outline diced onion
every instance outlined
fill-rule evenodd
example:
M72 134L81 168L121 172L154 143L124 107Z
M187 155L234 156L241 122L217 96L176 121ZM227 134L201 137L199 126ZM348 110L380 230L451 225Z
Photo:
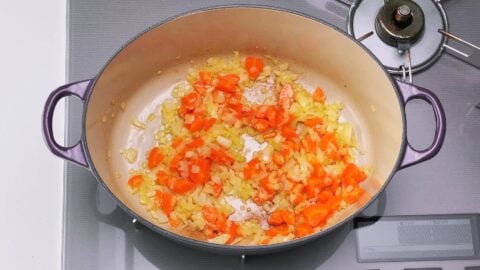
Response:
M217 143L226 148L228 148L232 145L232 141L227 138L226 138L222 136L218 136L216 139Z

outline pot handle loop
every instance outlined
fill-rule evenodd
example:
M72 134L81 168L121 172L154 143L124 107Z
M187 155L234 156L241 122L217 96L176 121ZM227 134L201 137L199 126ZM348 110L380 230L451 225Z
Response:
M65 85L58 88L49 95L45 104L42 117L42 131L45 142L50 151L57 156L73 162L84 167L89 168L85 153L85 149L82 140L81 140L71 147L60 146L55 140L53 133L53 116L54 110L59 100L68 96L77 96L84 104L86 99L86 94L92 81L93 80L86 80Z
M427 160L435 156L441 148L445 138L446 132L446 119L444 110L438 97L432 92L424 88L403 82L397 81L397 84L404 100L404 107L410 100L417 99L424 100L432 106L436 123L436 128L433 142L430 146L423 150L417 150L412 147L408 141L408 137L406 140L407 143L403 159L400 165L399 170L419 163Z

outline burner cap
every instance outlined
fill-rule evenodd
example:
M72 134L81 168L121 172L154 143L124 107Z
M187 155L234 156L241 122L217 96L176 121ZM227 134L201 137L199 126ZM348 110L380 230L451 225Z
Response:
M423 31L425 21L424 14L421 7L411 0L389 0L380 10L376 18L375 28L380 38L386 43L392 46L398 47L401 44L411 44L415 43Z

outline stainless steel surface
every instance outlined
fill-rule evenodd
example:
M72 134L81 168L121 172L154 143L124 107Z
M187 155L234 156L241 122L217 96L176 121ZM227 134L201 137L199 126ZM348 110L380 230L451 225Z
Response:
M375 35L362 43L373 52L388 69L391 74L402 75L402 65L406 66L405 58L402 53L407 49L411 47L412 71L414 73L422 71L432 65L441 55L446 38L439 34L437 31L440 27L448 31L448 20L442 5L432 0L424 0L414 2L420 7L424 14L425 19L423 32L415 42L408 42L408 36L404 36L385 30L376 23L376 18L379 11L384 5L384 0L355 0L351 6L348 17L347 28L348 33L355 37L376 29L389 34L379 34L375 30ZM388 45L383 41L395 38L392 43L398 42L400 37L404 37L398 45ZM391 37L389 38L383 37L386 35Z
M448 32L441 29L437 30L442 34L454 40L458 41L471 47L475 49L480 50L480 47L475 45L453 34Z
M480 265L480 261L460 261L393 263L357 263L355 250L355 232L351 223L315 242L290 251L272 255L246 257L242 266L238 257L220 256L193 250L167 240L140 225L132 224L131 218L119 209L88 171L68 163L65 169L65 187L63 269L281 269L402 269L412 267L440 267L444 269L463 270L465 266ZM447 115L447 138L439 155L428 162L398 172L382 196L363 214L406 215L468 213L480 212L480 139L480 111L474 107L480 100L480 70L444 53L441 58L429 69L415 76L415 83L430 89L438 95L442 102ZM201 7L238 2L232 1L159 1L148 0L127 1L69 0L68 77L70 81L92 78L109 57L125 42L148 26L173 15ZM480 24L476 19L480 1L465 0L461 1L444 1L445 8L451 18L451 31L476 44L480 43ZM345 26L348 7L334 0L280 1L261 1L262 4L294 9L320 18L341 28ZM422 102L413 101L407 106L408 134L414 146L420 148L428 146L434 134L428 131L434 130L431 109ZM75 99L71 99L67 106L67 135L69 143L76 142L80 133L81 108ZM258 1L241 1L241 3L255 3Z
M467 46L472 49L473 49L470 54L464 52L449 45L445 44L444 43L444 47L448 49L455 55L464 61L478 68L480 68L480 47L472 43L465 40L460 37L448 32L441 29L438 29L439 33L440 33L451 39Z

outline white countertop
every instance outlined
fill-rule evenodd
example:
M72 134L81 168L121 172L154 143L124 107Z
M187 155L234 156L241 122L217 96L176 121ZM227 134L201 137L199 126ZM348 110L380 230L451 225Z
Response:
M2 119L0 123L0 163L2 168L0 194L0 261L2 269L61 269L62 208L63 200L63 161L55 157L47 150L41 135L41 116L44 103L48 94L57 87L65 83L66 39L66 0L32 1L24 0L16 1L0 0L0 31L2 38L0 45L0 91L2 98L0 109ZM64 104L60 103L56 112L54 128L59 141L63 141Z

